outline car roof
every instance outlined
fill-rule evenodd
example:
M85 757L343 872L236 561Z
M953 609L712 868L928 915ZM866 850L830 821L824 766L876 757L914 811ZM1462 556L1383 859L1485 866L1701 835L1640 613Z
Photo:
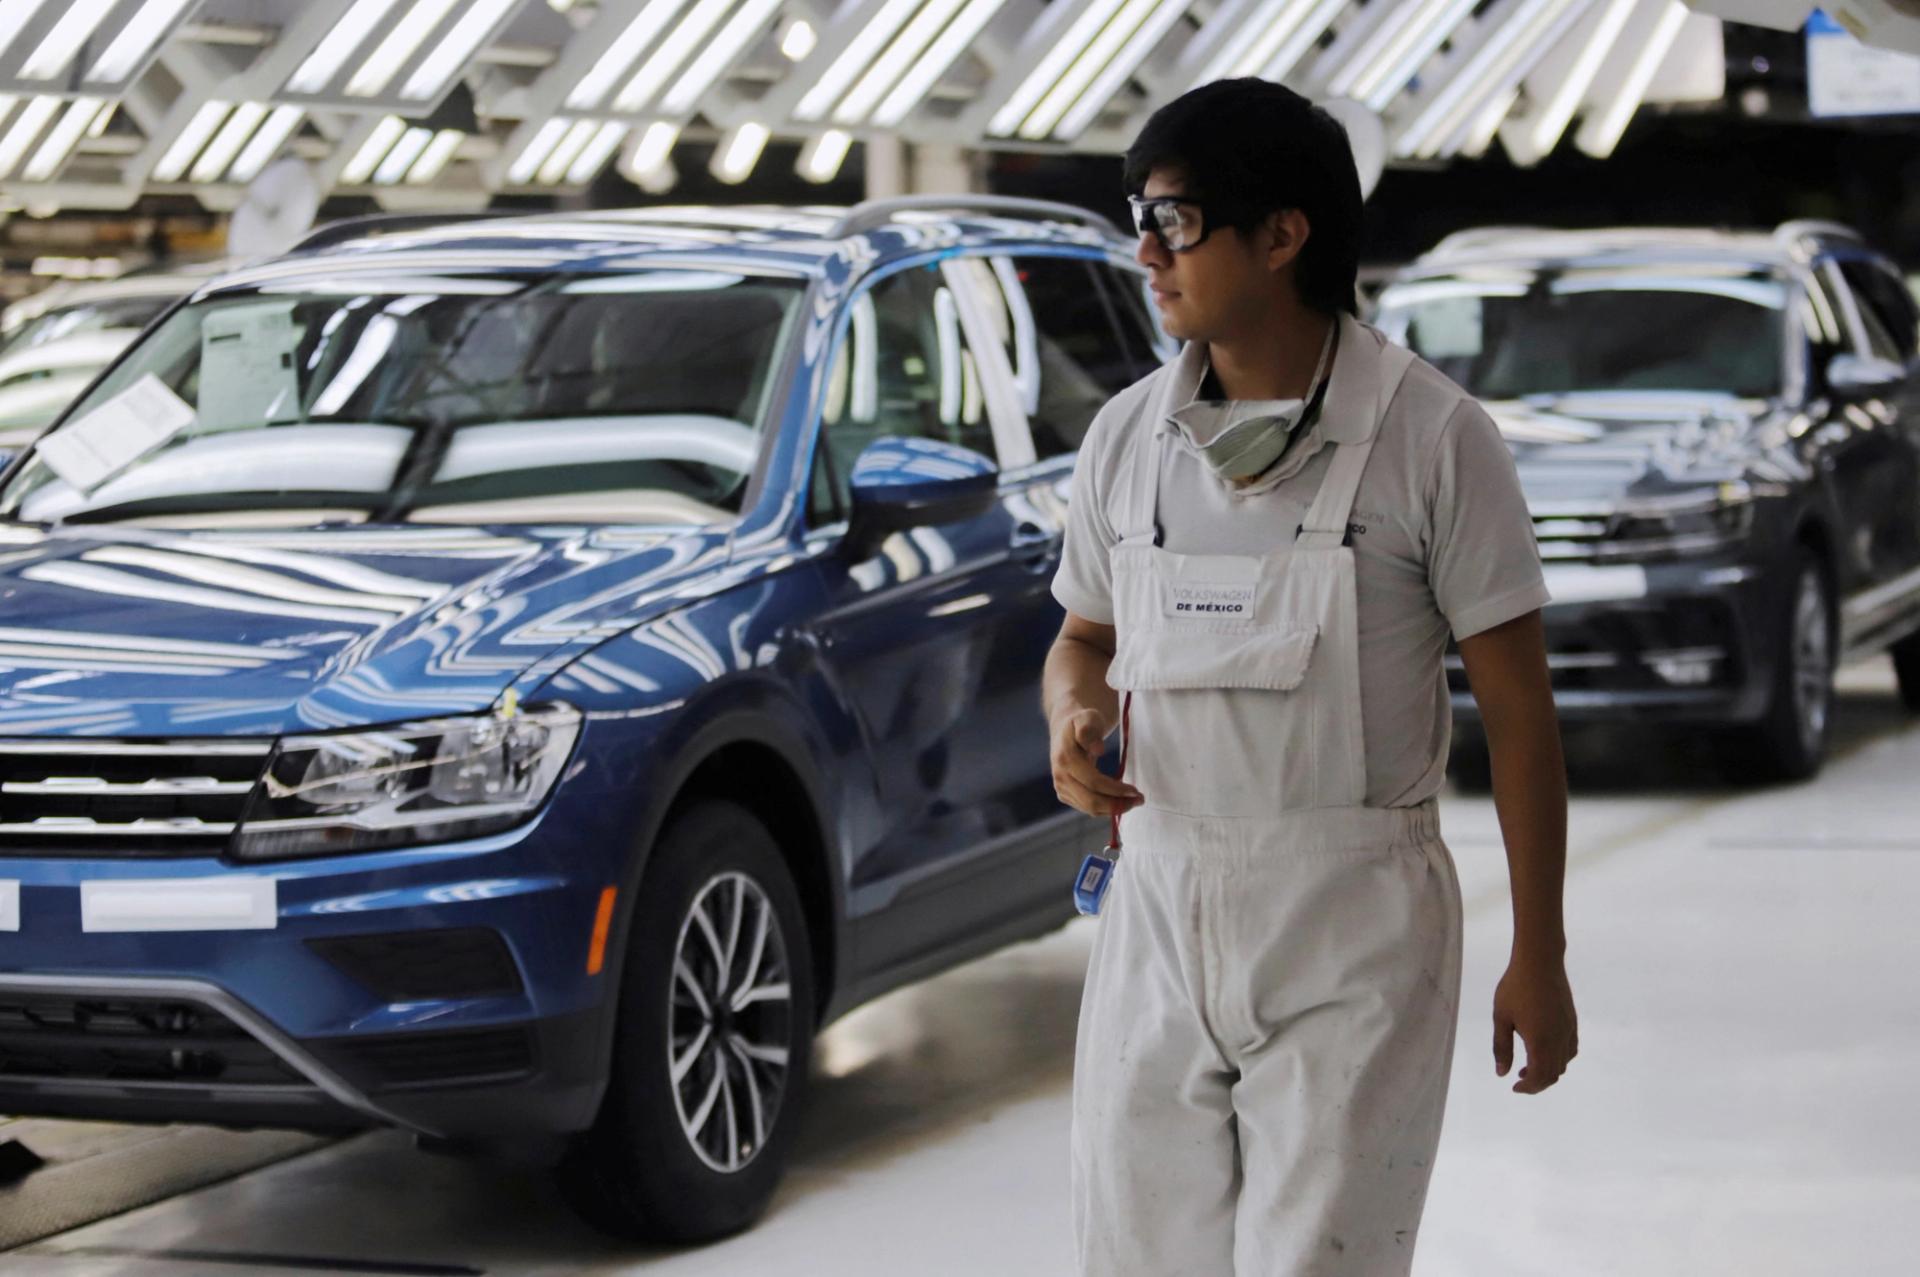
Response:
M1410 264L1406 276L1427 276L1480 267L1534 267L1553 264L1658 265L1746 265L1758 269L1783 269L1836 250L1849 255L1869 251L1854 231L1834 223L1787 223L1772 232L1681 227L1616 227L1572 230L1526 227L1488 227L1452 234Z
M936 249L1009 247L1130 253L1133 245L1095 215L1081 213L1079 221L979 211L900 208L875 225L858 215L864 206L692 205L466 218L386 231L372 218L362 236L349 224L322 245L234 271L209 287L225 289L308 275L336 277L344 270L480 271L506 273L586 272L645 266L735 267L802 277L822 276L836 260L863 274L890 261Z

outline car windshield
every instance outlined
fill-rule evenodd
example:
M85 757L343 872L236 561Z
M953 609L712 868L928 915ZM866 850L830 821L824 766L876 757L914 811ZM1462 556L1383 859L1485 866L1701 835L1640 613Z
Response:
M1646 391L1719 392L1746 398L1770 398L1782 393L1786 286L1765 271L1680 272L1608 267L1416 280L1394 285L1380 299L1380 325L1480 399L1498 400L1585 392Z
M341 521L391 523L714 523L736 516L759 448L783 335L801 312L799 281L684 268L593 275L388 277L271 285L219 293L182 308L142 340L20 465L0 495L0 516L31 522L140 522L176 526L299 526Z
M149 295L99 300L54 308L26 321L12 332L0 337L0 357L74 335L113 329L139 330L158 316L178 298L170 295Z

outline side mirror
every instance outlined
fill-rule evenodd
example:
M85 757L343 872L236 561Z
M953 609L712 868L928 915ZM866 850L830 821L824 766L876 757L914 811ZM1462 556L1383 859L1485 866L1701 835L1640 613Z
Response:
M858 559L868 558L888 535L916 527L941 525L976 517L990 509L997 497L998 472L994 462L968 449L931 440L884 436L866 447L858 456L849 479L852 509L846 547Z
M1841 353L1833 357L1827 365L1826 378L1828 386L1841 399L1862 399L1892 392L1906 377L1908 372L1900 363L1875 357Z

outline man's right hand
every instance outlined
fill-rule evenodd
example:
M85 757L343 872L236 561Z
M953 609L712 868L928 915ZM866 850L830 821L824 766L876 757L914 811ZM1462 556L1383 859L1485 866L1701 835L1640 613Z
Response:
M1051 727L1051 765L1056 794L1064 804L1090 815L1105 817L1126 812L1144 801L1140 792L1132 786L1104 774L1097 768L1111 727L1096 710L1084 708L1060 715Z

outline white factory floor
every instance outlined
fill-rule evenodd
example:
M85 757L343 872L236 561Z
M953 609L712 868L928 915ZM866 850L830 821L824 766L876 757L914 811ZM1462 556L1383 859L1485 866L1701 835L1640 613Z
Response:
M1508 938L1504 868L1490 800L1450 793L1442 823L1460 864L1467 897L1466 995L1447 1126L1415 1269L1423 1277L1661 1277L1920 1273L1920 931L1920 727L1899 714L1887 670L1877 664L1847 677L1836 760L1815 784L1760 791L1711 780L1701 758L1634 747L1630 766L1598 758L1577 769L1569 887L1570 965L1582 1015L1582 1055L1559 1088L1540 1098L1517 1097L1492 1072L1488 1007ZM936 1274L1052 1277L1071 1272L1065 1163L1073 1024L1093 923L1083 922L870 1005L826 1033L805 1138L772 1213L750 1234L697 1252L641 1253L598 1238L574 1221L539 1177L423 1156L397 1135L362 1136L0 1255L0 1277L271 1273L776 1275Z

